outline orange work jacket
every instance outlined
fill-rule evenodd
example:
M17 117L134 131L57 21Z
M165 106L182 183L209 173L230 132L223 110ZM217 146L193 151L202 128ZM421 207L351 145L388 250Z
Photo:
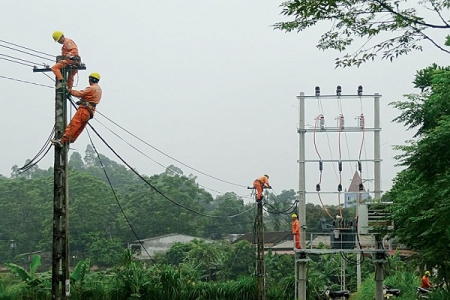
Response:
M98 104L100 103L102 95L102 91L100 87L97 83L92 83L91 85L87 87L83 90L78 91L74 90L71 91L71 94L76 97L78 97L87 102L89 102L97 105Z
M298 230L300 230L299 221L300 220L296 219L292 222L292 234L294 235L299 234L300 231Z
M431 288L432 286L430 282L428 277L424 275L422 278L421 283L421 288Z
M262 186L266 187L270 186L269 182L267 178L268 177L263 176L258 178L254 181L258 181L260 182Z
M66 38L65 39L63 45L61 49L61 52L63 56L79 56L78 49L78 48L74 41L70 39Z

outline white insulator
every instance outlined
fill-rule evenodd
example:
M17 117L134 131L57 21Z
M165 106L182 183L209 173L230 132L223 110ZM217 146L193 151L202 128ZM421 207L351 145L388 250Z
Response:
M339 122L338 127L340 127L342 129L344 129L344 116L341 114L340 113L338 120L339 120L338 124Z
M362 129L366 128L365 127L365 119L363 114L362 113L359 117L359 127Z
M319 119L320 125L320 129L323 130L325 129L325 120L323 115L320 115L320 121Z

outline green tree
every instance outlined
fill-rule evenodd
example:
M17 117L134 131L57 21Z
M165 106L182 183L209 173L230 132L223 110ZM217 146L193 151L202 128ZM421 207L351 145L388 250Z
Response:
M448 275L450 261L445 257L450 257L450 230L444 225L450 212L450 174L447 169L450 162L450 112L447 105L450 98L450 71L442 68L427 69L428 84L424 84L420 87L423 92L418 95L408 95L406 101L392 104L403 111L396 121L403 122L410 128L418 128L417 134L418 138L403 146L397 146L403 153L397 156L400 165L405 168L395 178L393 186L388 196L393 200L393 218L395 222L395 233L403 243L412 249L420 252L425 262L431 265L440 265ZM423 77L426 71L417 73L416 80Z
M71 156L70 155L69 166L79 171L82 171L84 168L84 164L81 156L80 153L76 152L73 152Z
M321 22L327 23L331 22L330 29L322 34L316 46L321 50L332 49L340 51L353 51L336 60L336 66L343 67L357 65L372 60L379 56L383 59L391 60L414 50L422 50L422 41L430 42L439 49L446 53L450 52L442 47L449 42L449 37L444 41L436 41L429 35L428 30L450 29L450 25L442 15L449 10L450 4L448 0L426 0L418 2L414 1L382 0L367 1L363 0L288 0L281 4L282 14L292 19L290 21L276 23L274 28L288 32L295 31L300 32ZM361 46L351 48L357 40L361 42Z

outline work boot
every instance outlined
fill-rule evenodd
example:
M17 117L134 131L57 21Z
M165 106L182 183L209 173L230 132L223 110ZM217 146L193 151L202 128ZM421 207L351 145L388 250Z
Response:
M56 85L55 88L58 89L63 89L61 88L65 87L66 82L65 84L64 80L59 80Z
M51 143L54 145L62 148L63 146L63 145L60 139L50 139Z

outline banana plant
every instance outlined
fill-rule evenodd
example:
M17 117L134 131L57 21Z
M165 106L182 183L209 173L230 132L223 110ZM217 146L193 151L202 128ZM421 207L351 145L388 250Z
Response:
M41 257L38 255L33 255L31 264L30 265L30 272L28 272L22 267L16 264L12 263L5 263L5 265L11 272L17 276L22 279L22 281L26 283L28 286L33 287L37 286L41 283L40 279L36 277L36 272L37 268L41 265Z

